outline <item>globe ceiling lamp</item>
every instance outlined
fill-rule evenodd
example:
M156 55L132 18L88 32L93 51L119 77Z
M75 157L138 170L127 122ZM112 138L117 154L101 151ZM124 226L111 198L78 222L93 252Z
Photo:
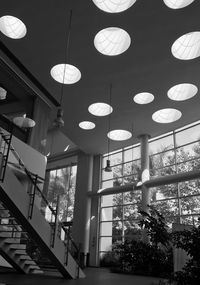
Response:
M108 159L106 161L106 166L104 170L106 172L112 172L111 164L110 159L110 139L108 136ZM108 132L110 132L111 115L112 111L111 102L112 88L112 84L110 84L110 88L109 101L110 110L108 118Z
M20 117L16 117L13 119L13 123L19 127L22 128L26 129L31 128L33 128L35 125L36 124L35 121L25 116L27 115L25 113L22 117L18 116Z
M0 18L0 31L6 36L12 39L20 39L24 37L26 35L27 31L25 24L18 18L15 17L10 15L5 15Z
M0 87L0 100L5 100L6 98L7 92L4 88Z
M110 0L92 0L97 7L101 10L108 13L119 13L125 11L131 7L136 1L137 0L114 0L116 1Z

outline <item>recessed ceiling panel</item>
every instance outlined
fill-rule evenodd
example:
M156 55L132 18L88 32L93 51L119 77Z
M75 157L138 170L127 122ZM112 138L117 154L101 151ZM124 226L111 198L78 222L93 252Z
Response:
M174 9L178 9L183 8L189 5L196 0L163 0L166 5L170 8Z
M179 101L183 101L191 98L196 95L197 91L198 93L198 89L195 85L187 83L182 83L184 84L180 84L176 85L169 89L167 94L170 99L172 100Z
M141 92L143 93L139 93L135 95L133 99L135 103L140 104L146 104L151 103L154 99L154 95L150 93L146 92Z
M97 50L101 53L105 55L111 56L115 56L124 53L129 47L131 43L131 39L128 33L124 30L120 28L116 27L110 27L102 30L98 32L94 39L94 45Z
M106 12L111 13L118 13L126 10L132 6L136 1L137 0L93 0L94 4L100 9Z
M127 131L128 130L116 129L118 130L113 130L109 132L108 133L107 135L109 139L116 141L122 141L130 139L132 136L131 132Z
M176 109L168 108L164 109L162 109L157 111L152 115L152 119L156 122L159 123L171 123L177 121L182 115L180 111Z
M83 121L79 123L79 127L85 130L90 130L95 128L95 124L93 122L87 121Z
M59 65L55 65L51 70L50 73L53 79L60 83L67 84L73 84L77 82L81 79L81 74L80 70L76 67L70 64L57 64Z
M5 35L10 38L14 39L18 39L22 38L26 35L27 31L25 24L19 19L15 17L8 15L4 16L3 15L0 19L0 31Z
M95 104L91 104L88 108L88 110L92 115L99 116L105 116L111 114L113 110L112 106L108 105L110 104L104 103L93 103Z
M171 50L174 57L175 57L182 60L188 60L196 58L200 56L200 32L198 31L194 31L196 32L191 32L184 35L180 37L176 40L172 46Z

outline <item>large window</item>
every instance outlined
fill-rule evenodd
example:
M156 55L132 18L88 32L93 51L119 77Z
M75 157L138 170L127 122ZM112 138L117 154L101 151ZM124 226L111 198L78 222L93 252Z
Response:
M150 166L150 179L158 177L191 171L200 169L200 121L177 130L176 130L157 138L150 139L149 144ZM127 238L138 238L140 235L137 224L138 220L138 209L140 208L141 196L141 191L133 191L114 195L103 196L101 200L100 223L100 254L103 254L110 249L113 242ZM175 223L195 224L200 214L200 178L194 180L186 181L172 184L159 186L151 189L151 202L164 216L169 226ZM135 145L128 148L122 149L111 154L110 156L112 172L105 172L104 169L109 155L103 156L102 171L102 188L124 185L131 182L140 180L140 162L140 145Z
M55 209L59 198L59 212L58 216L60 222L69 222L73 220L74 202L75 193L76 185L76 178L77 166L75 165L71 165L73 166L69 166L57 169L50 170L48 171L46 176L48 180L47 183L46 191L46 195L47 199L52 207Z

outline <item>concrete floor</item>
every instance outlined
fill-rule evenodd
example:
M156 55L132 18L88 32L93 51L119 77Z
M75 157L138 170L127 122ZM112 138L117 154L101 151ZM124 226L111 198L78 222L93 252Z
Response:
M83 279L73 280L67 280L60 277L55 276L33 275L23 275L11 272L9 273L0 273L0 284L13 285L71 285L159 285L159 279L151 277L145 277L129 275L113 273L110 273L108 269L102 268L87 268L85 271L87 277Z

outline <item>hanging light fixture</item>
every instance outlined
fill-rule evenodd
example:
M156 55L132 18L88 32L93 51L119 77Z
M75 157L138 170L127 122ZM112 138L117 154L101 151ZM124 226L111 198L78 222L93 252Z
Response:
M19 127L27 129L28 128L33 128L35 125L36 124L35 121L25 116L27 115L25 114L21 117L16 117L13 119L13 123Z
M108 159L106 161L106 166L104 170L106 171L104 172L112 172L112 169L110 163L110 139L107 135L108 141ZM108 134L110 131L110 127L111 115L112 111L111 102L112 86L112 84L110 84L110 88L109 101L110 109L110 113L108 117Z
M7 92L4 88L0 87L0 100L2 100L6 99Z
M81 76L81 74L78 68L72 65L66 63L69 62L69 47L71 31L72 15L72 10L70 10L69 25L68 29L67 42L66 48L65 59L64 64L59 64L55 66L51 69L51 76L57 81L62 84L61 87L61 91L60 106L57 111L57 116L52 125L59 128L64 126L64 122L63 117L64 112L62 108L62 102L64 91L64 84L71 84L75 83L80 80Z

